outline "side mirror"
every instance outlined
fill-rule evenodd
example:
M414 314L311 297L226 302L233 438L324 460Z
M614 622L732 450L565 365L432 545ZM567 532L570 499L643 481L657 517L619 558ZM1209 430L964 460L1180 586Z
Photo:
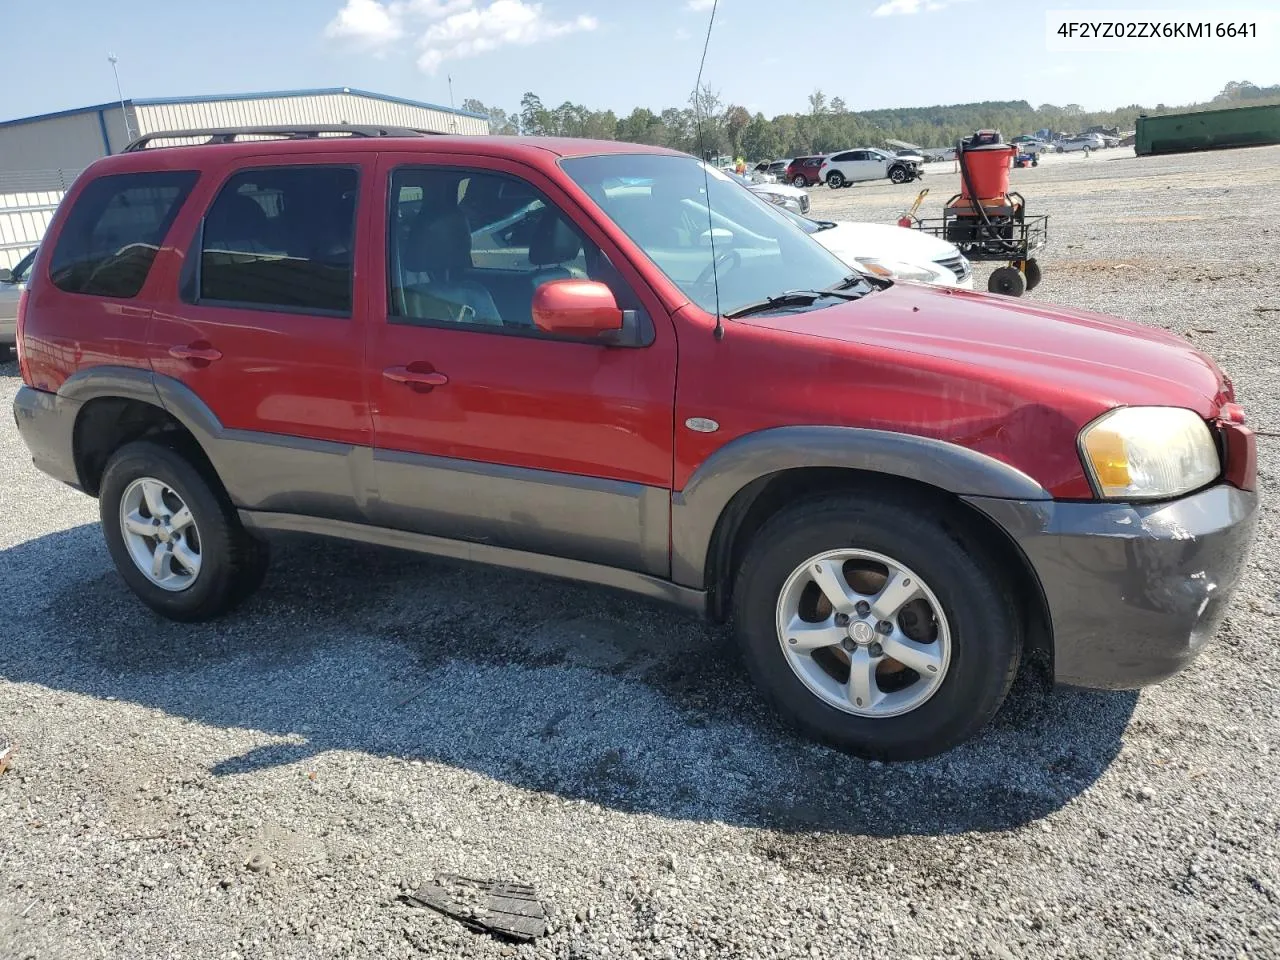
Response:
M0 268L0 282L10 283L14 282L12 273L9 268Z
M548 333L583 338L605 337L621 333L624 325L624 315L609 287L602 282L574 279L563 279L545 282L536 289L532 303L532 315L535 328Z

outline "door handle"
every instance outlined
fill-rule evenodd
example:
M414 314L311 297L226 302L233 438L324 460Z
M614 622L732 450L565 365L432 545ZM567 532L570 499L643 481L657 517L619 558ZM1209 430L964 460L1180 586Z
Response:
M403 384L421 392L426 392L438 386L446 385L449 381L445 374L435 371L418 371L405 366L384 368L383 377L393 382Z
M223 353L204 341L196 341L187 345L178 345L170 347L168 352L171 357L182 360L187 360L198 366L204 366L213 361L221 359Z

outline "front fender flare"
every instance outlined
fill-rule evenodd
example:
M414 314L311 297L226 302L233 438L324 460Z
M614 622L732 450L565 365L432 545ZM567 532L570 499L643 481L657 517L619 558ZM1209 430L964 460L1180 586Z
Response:
M1037 481L1010 465L957 444L895 432L848 427L820 426L790 426L772 428L744 435L726 444L705 460L672 499L672 578L677 584L706 589L707 557L719 518L734 496L753 481L789 470L807 468L844 468L904 478L924 483L959 496L975 496L1026 501L1053 499Z

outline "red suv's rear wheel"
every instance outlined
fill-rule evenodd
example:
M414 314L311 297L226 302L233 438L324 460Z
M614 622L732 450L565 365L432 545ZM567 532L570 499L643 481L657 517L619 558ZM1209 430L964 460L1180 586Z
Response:
M99 493L101 523L107 545L121 577L144 603L162 615L181 622L210 619L231 609L260 585L267 563L267 546L245 531L234 508L219 484L212 482L177 450L153 442L139 441L123 445L107 462Z

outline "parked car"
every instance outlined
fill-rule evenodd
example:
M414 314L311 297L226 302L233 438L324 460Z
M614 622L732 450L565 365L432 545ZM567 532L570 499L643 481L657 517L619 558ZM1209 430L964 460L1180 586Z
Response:
M913 161L919 164L923 164L926 160L925 156L918 150L914 149L898 149L893 155L904 159Z
M896 183L906 183L924 177L922 162L898 157L880 150L870 149L861 149L830 154L824 160L820 168L821 180L833 189L851 186L855 182L871 181L887 178Z
M1105 147L1105 142L1099 135L1094 134L1068 138L1054 143L1057 152L1066 153L1101 149Z
M1114 688L1157 682L1185 666L1214 635L1244 568L1257 517L1254 441L1226 376L1181 336L1098 314L862 275L719 171L672 150L613 142L402 135L355 127L344 136L236 141L251 129L211 136L209 146L166 146L143 139L81 173L56 212L31 270L18 336L22 384L13 402L16 423L38 469L97 498L105 543L124 583L155 612L181 622L222 615L261 586L268 561L267 531L284 530L344 538L606 584L729 621L750 673L784 713L808 733L861 755L899 760L937 753L974 735L1000 708L1026 650L1044 651L1058 681ZM514 621L533 615L516 592L497 590Z
M753 178L758 182L772 183L777 182L785 182L786 168L790 161L785 160L777 161L764 161L757 164L753 169Z
M850 267L889 279L912 281L972 290L974 284L971 265L956 246L938 237L893 225L844 221L840 222L810 219L785 210L783 214Z
M785 181L798 188L817 185L822 182L820 170L825 157L820 156L797 157L789 162L785 172Z
M1044 142L1025 135L1012 138L1009 143L1017 147L1020 154L1038 155L1051 150L1050 145Z
M25 286L25 279L35 256L36 251L32 250L26 255L11 269L0 268L0 362L7 361L11 349L16 345L16 322L19 302Z
M786 184L757 182L745 177L740 177L735 174L726 174L731 178L745 186L753 193L769 202L783 207L799 214L804 214L809 211L811 203L808 193L803 189Z

